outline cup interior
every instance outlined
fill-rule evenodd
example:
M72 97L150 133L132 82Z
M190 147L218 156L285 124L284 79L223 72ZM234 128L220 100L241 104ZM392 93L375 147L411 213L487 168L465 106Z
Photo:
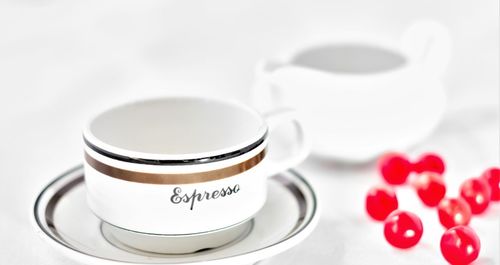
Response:
M295 56L292 61L292 64L308 67L324 71L345 73L362 74L382 72L398 68L404 65L407 61L405 57L396 51L385 48L369 45L352 43L352 44L347 43L345 44L333 44L316 47L305 50Z
M204 98L175 97L169 98L154 99L136 102L116 107L100 114L91 121L84 132L85 137L96 145L106 149L112 148L126 152L131 152L147 154L170 155L196 155L218 153L241 148L253 143L263 136L267 128L264 121L258 113L242 105L233 102Z

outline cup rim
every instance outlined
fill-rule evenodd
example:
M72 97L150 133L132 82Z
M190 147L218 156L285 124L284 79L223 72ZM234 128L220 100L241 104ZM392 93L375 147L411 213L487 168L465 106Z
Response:
M154 97L137 100L113 106L100 112L87 121L83 129L82 135L84 144L96 152L107 157L120 161L139 164L154 165L173 165L202 164L220 161L237 157L254 149L264 143L268 135L268 127L263 118L257 111L246 105L234 100L203 96L165 96L163 97ZM151 153L131 150L106 143L95 136L90 129L93 121L101 115L117 108L125 107L131 105L151 101L166 100L164 99L191 100L200 100L225 104L243 110L262 122L263 126L258 129L258 133L246 140L234 145L209 151L183 154Z

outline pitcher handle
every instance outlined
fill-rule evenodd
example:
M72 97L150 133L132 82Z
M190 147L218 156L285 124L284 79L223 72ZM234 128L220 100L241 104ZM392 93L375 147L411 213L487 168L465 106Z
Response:
M401 36L401 46L403 50L410 55L412 60L422 63L425 70L437 76L442 76L444 73L447 67L451 57L452 47L452 40L448 29L441 23L431 20L426 19L417 21L410 25Z

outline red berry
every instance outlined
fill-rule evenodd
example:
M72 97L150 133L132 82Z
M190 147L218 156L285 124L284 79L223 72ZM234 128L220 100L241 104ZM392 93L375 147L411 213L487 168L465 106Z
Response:
M469 205L473 214L479 214L485 211L489 205L491 194L490 188L488 184L484 179L480 178L471 178L464 181L460 187L460 196L465 199L465 200Z
M371 217L376 220L382 221L392 212L398 208L398 201L395 192L389 187L381 186L379 187L375 187L370 189L366 197L366 210Z
M404 249L412 247L416 245L419 241L423 233L423 228L422 223L419 217L412 213L407 211L396 210L388 216L384 223L384 234L386 239L389 243L395 247Z
M405 183L411 171L411 164L405 156L401 154L391 153L392 154L387 154L382 157L379 161L379 170L384 179L390 184L396 185Z
M449 228L459 225L467 225L470 221L472 213L470 207L465 200L459 197L460 198L446 198L442 199L438 206L438 214L440 222L444 227Z
M443 160L439 155L432 153L429 153L422 155L413 166L413 170L417 173L428 172L434 172L439 174L443 174L445 171L445 164Z
M491 193L491 201L500 201L500 168L496 168L494 167L486 170L482 175L482 176L488 183L490 187Z
M424 204L430 207L434 207L434 206L438 205L441 200L445 195L446 191L446 187L443 178L439 174L431 172L425 172L419 175L413 185L416 190L419 197Z
M446 231L441 238L440 245L441 250L442 254L447 261L451 264L456 265L462 265L469 264L475 260L476 260L479 254L481 245L480 240L476 233L470 228L466 226L456 226Z

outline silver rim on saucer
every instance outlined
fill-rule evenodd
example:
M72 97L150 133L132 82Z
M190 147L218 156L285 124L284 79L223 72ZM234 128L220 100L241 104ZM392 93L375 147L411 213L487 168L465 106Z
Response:
M99 264L204 264L236 264L253 263L277 254L286 250L297 244L312 232L319 218L317 198L310 184L299 174L292 170L287 171L272 177L269 182L287 193L289 197L295 199L294 205L294 219L288 221L288 229L275 238L267 238L258 244L251 245L250 238L255 241L264 236L258 233L263 232L254 230L265 229L268 225L263 223L264 218L260 219L259 212L255 217L257 221L247 222L252 224L244 226L247 230L240 235L237 239L221 247L204 250L189 254L161 254L142 251L125 245L118 240L113 240L106 231L102 223L95 216L92 224L79 224L75 222L71 225L77 229L80 226L92 229L93 237L100 237L96 247L106 248L104 252L95 251L89 247L84 247L61 231L56 219L55 213L60 204L65 203L63 198L69 196L79 188L83 192L84 183L83 170L81 165L66 172L51 182L40 192L35 201L33 211L33 221L38 232L46 241L72 258L81 261ZM270 224L276 228L281 227L281 223ZM80 207L85 207L85 203L80 201Z

